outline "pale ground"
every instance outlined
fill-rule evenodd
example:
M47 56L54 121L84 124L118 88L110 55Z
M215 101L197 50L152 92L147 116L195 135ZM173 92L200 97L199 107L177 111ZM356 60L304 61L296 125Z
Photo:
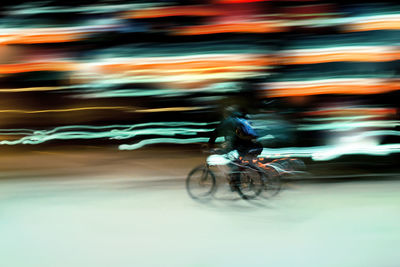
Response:
M201 161L201 157L163 152L162 159L152 156L125 154L126 158L110 156L104 158L52 153L47 163L49 170L45 171L43 165L43 157L35 157L36 153L27 153L22 161L20 156L4 156L0 186L0 267L83 267L179 266L304 266L395 267L400 266L400 256L398 252L400 245L400 180L314 184L310 183L291 183L273 200L261 199L249 202L240 199L234 194L221 187L215 198L207 202L197 202L189 198L184 188L184 179L188 170ZM11 167L17 158L23 163L18 171ZM42 163L33 168L35 160ZM163 163L155 165L154 160Z

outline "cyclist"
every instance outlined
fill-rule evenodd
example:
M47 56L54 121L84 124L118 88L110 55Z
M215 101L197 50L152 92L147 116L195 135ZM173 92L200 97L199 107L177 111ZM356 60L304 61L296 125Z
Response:
M253 158L259 155L262 151L262 145L257 140L257 135L248 123L244 114L238 111L235 106L229 106L224 109L223 116L224 118L212 133L208 143L209 147L214 146L216 138L220 136L224 136L225 140L224 148L225 152L237 150L240 159L247 157ZM238 169L236 164L231 165L232 172L230 184L232 190L236 190L236 186L238 183Z

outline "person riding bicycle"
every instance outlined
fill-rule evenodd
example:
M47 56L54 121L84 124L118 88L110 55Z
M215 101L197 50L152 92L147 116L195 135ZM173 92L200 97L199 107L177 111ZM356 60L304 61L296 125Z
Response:
M227 152L234 150L238 152L240 160L247 157L253 158L257 157L262 151L263 147L257 140L257 135L248 122L244 114L238 111L235 106L228 106L223 113L224 118L212 133L208 143L208 147L213 147L217 137L224 136L225 140L224 150ZM238 182L237 167L234 163L232 167L231 187L234 191Z

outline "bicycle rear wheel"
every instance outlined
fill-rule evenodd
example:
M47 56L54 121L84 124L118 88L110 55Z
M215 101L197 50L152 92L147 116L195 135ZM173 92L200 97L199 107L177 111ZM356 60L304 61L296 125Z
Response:
M237 191L240 196L244 199L253 199L257 197L262 191L264 187L264 183L263 174L257 167L251 165L247 165L239 174L239 177L240 181L238 186L237 187Z
M215 191L216 185L216 181L214 173L209 169L207 165L200 165L192 170L188 175L186 181L186 188L188 193L190 197L194 199L198 199L206 197L210 195Z

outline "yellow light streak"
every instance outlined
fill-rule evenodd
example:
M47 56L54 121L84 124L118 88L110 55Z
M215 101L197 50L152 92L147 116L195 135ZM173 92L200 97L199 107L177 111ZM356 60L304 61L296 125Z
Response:
M0 113L18 113L29 114L48 113L69 112L81 111L96 110L121 110L129 112L135 112L136 110L135 108L129 107L118 106L114 107L108 107L106 106L102 107L98 106L100 107L81 107L77 108L59 109L39 110L18 110L20 109L12 110L13 109L5 110L0 110Z

